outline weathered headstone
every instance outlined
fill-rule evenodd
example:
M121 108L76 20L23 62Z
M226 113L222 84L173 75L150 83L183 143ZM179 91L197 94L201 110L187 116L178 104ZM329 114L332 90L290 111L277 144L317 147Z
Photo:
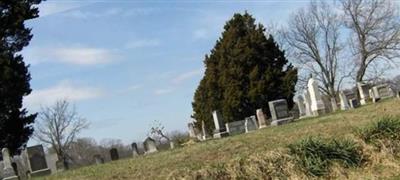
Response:
M215 110L217 111L213 111L212 115L213 115L214 122L215 128L213 136L215 138L220 138L224 137L229 136L229 134L226 130L222 116L219 111Z
M256 118L255 116L251 116L246 118L245 119L245 129L246 133L251 132L249 131L253 131L257 129L258 129L257 120L256 122Z
M304 100L302 96L297 96L297 104L299 111L299 116L302 117L306 115L306 108L304 104Z
M293 117L290 117L290 115L288 109L287 103L285 99L281 99L277 100L268 102L270 111L271 112L272 120L271 125L279 125L291 122L293 119Z
M13 180L17 180L18 178L12 166L11 159L9 152L7 148L3 148L2 150L3 164L4 168L3 169L3 174L4 178L2 179Z
M312 116L311 105L311 100L308 90L305 90L304 93L305 106L305 110L306 116Z
M112 148L111 150L110 148L110 156L112 161L118 160L119 158L118 150L116 148Z
M104 164L104 160L100 154L95 154L93 157L96 165L103 164Z
M268 124L267 125L267 120L264 113L262 109L257 109L256 112L257 117L259 125L259 128L265 128Z
M158 151L157 147L156 142L155 140L149 137L148 138L147 137L143 143L143 145L145 152L145 154L153 153Z
M51 174L51 170L48 167L46 159L46 156L42 145L35 145L37 146L32 146L27 148L27 151L29 159L31 171L31 175L34 176L41 176Z
M339 92L340 104L341 110L347 110L351 107L349 107L349 103L346 96L343 91L341 91Z
M58 157L56 153L49 153L47 154L46 155L46 160L49 170L50 168L51 174L53 174L57 172L56 162L58 161Z
M359 92L360 98L360 103L361 105L365 105L367 102L369 94L368 96L368 91L369 87L368 84L360 83L362 82L357 82L357 87Z
M131 146L132 150L132 154L134 157L139 155L138 148L136 143L132 143Z
M240 120L242 121L237 121L226 123L225 126L227 131L230 135L234 135L241 134L246 132L245 121L246 120Z
M188 123L189 137L192 138L196 138L196 136L194 128L194 124L191 122L189 123Z
M310 78L308 82L308 91L310 96L311 102L311 108L312 114L313 116L317 116L321 115L325 113L325 107L320 94L318 86L318 82L313 78Z
M203 120L201 125L203 126L201 126L202 130L202 139L203 141L207 140L209 136L208 135L206 130L205 123Z
M349 99L349 103L351 108L354 109L360 106L360 105L357 99Z
M375 86L371 89L373 89L373 93L375 98L380 99L384 99L389 98L394 96L393 90L389 87L390 86L386 84L383 84Z

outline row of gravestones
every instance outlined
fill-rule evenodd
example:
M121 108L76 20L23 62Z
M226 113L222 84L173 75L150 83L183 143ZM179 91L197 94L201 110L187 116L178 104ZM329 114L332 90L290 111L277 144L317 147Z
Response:
M148 138L147 137L143 143L144 153L144 154L148 154L156 152L158 152L158 150L157 145L155 140L149 137ZM117 148L111 148L109 152L112 161L119 160L120 158ZM132 143L131 145L133 157L141 155L138 148L137 143ZM93 157L94 160L96 164L103 164L104 162L104 158L99 154L95 154Z
M213 133L213 138L219 138L231 135L246 133L259 129L264 128L270 125L273 126L279 125L291 122L294 118L289 112L287 101L284 99L280 99L278 100L268 102L271 115L271 119L267 119L262 109L257 109L255 115L248 117L243 120L226 123L225 124L222 116L220 112L216 110L212 112L214 123L215 129ZM205 131L204 122L202 122L202 133L194 126L194 121L188 124L190 138L196 138L200 140L205 140L209 137Z
M55 164L56 159L52 158L54 156L46 156L42 145L35 146L29 147L22 151L21 155L17 156L11 157L8 149L3 147L2 152L2 159L0 171L0 177L3 179L27 179L33 176L39 176L46 175L50 174L56 170L54 166L49 167L48 164Z
M271 115L271 119L267 119L261 108L256 111L256 116L251 116L242 120L224 124L223 119L219 111L213 111L213 116L215 129L213 133L213 138L219 138L231 135L246 133L261 128L263 128L269 125L279 125L291 122L295 119L288 110L287 101L283 99L268 102L269 108ZM300 118L314 116L318 116L336 110L336 99L332 99L326 100L326 98L320 94L319 90L318 83L314 78L310 78L307 85L307 89L301 97L299 95L296 103L298 107L298 115ZM348 92L340 91L339 94L341 109L346 110L352 108L357 108L358 106L366 104L368 97L375 103L381 99L389 98L394 96L393 90L386 84L378 85L369 89L368 85L360 83L358 83L357 86L360 96L360 101L359 103L354 92ZM189 134L191 138L196 138L200 140L206 140L208 137L205 129L204 120L202 123L202 129L201 133L194 125L194 121L188 124ZM398 92L396 96L400 98L400 92Z

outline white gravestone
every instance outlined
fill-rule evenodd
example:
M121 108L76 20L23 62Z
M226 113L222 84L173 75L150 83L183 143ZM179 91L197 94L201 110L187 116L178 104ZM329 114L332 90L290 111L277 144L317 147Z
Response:
M306 116L312 116L311 105L311 100L308 90L305 90L304 92L305 106L305 110Z
M357 85L360 96L360 103L361 105L365 105L367 103L368 95L369 97L368 92L368 88L369 90L368 84L364 84L360 82L357 82Z
M229 136L229 134L226 130L222 116L219 111L216 110L212 112L215 128L213 136L215 138L220 138L224 137Z
M349 105L349 101L348 101L346 96L343 91L341 91L339 92L340 104L341 110L348 110L350 108Z
M242 121L238 121L230 122L225 124L227 131L229 134L230 135L234 135L241 134L246 132L245 120L240 120Z
M4 165L3 172L3 176L4 176L3 180L17 180L18 178L15 173L11 163L11 158L9 152L7 148L3 148L2 150L3 164Z
M249 131L253 131L259 128L258 127L256 120L256 117L255 116L251 116L246 118L245 119L245 129L246 133L251 132Z
M153 153L158 151L155 140L149 137L148 138L147 137L143 143L143 146L145 150L145 154Z
M259 125L259 128L265 128L268 124L267 125L267 120L264 113L262 109L257 109L256 112L257 117Z
M299 96L297 96L297 103L299 111L299 116L302 117L306 115L306 108L304 104L304 100L303 97Z
M194 128L194 124L192 123L188 123L189 134L190 138L196 138L196 136Z
M311 111L313 116L317 116L321 115L325 113L325 107L320 94L318 86L318 82L313 78L310 78L308 82L308 89L311 101Z

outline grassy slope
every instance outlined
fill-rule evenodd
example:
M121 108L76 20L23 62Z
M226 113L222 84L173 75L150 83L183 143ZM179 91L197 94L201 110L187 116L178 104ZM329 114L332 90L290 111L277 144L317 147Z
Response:
M217 140L212 140L205 142L195 144L190 146L139 157L112 162L101 165L85 167L79 169L57 174L45 178L52 179L164 179L176 170L182 169L197 170L206 168L215 165L228 162L235 159L247 157L256 153L266 153L278 149L282 149L287 145L307 136L314 135L326 137L352 137L352 133L355 128L365 125L384 115L393 115L400 116L400 109L399 111L400 100L393 99L382 102L361 107L357 109L343 112L339 112L316 118L303 119L293 123L277 127L271 127L252 132L247 134L239 135ZM378 176L390 176L395 175L398 169L387 167L384 165L371 168L355 169L351 170L353 175L355 174L357 178L364 177L368 179L374 179Z

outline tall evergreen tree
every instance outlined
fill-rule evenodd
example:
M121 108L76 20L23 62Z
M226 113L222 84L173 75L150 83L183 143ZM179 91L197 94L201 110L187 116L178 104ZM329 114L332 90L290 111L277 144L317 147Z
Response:
M253 17L247 13L241 14L235 14L232 19L228 21L224 27L224 31L209 55L206 56L204 62L206 69L205 74L196 91L194 97L194 101L192 104L194 113L193 116L198 122L197 126L201 126L201 121L205 122L207 130L211 132L214 127L211 112L214 110L220 110L226 122L236 121L255 114L256 109L261 108L269 115L268 105L268 101L284 98L288 101L289 107L293 106L293 99L297 77L297 70L288 61L285 57L284 51L280 50L272 36L266 37L265 32L265 28L260 24L256 25Z
M28 114L27 110L22 107L23 101L23 97L30 94L31 90L29 82L31 78L28 70L28 66L24 63L23 58L19 53L24 47L28 45L32 37L31 30L25 26L25 21L31 19L38 17L38 8L36 7L42 0L2 0L0 3L0 85L0 148L8 147L12 154L18 153L21 148L25 146L33 131L32 125L37 114Z

